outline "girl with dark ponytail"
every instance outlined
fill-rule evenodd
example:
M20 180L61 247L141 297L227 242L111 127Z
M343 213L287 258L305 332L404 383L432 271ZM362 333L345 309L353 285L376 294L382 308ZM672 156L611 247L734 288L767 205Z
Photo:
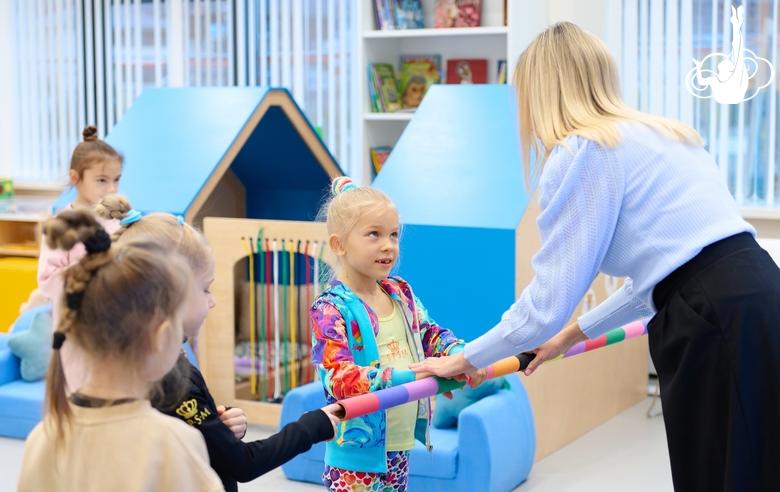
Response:
M185 490L208 491L223 490L218 476L210 469L205 445L199 434L181 421L161 414L151 407L148 397L152 384L169 372L176 362L182 338L182 320L191 296L192 276L185 260L152 238L142 238L112 247L109 235L89 211L66 210L48 222L45 233L49 247L68 251L78 244L84 245L86 255L63 272L64 294L54 301L60 304L61 315L53 336L53 353L47 381L44 419L28 437L18 484L18 491L125 490ZM74 393L67 396L60 350L69 345L76 346L85 360L85 380Z

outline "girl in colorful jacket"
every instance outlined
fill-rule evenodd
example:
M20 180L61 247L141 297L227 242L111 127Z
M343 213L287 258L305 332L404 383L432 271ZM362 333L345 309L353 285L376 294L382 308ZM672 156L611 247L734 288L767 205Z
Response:
M426 358L453 355L463 350L464 343L449 330L438 326L404 280L389 275L398 258L399 215L393 202L380 190L355 185L349 178L341 177L332 181L333 198L324 210L331 249L340 261L341 269L336 278L315 301L310 310L312 322L312 359L322 381L328 403L410 382L427 375L412 373L407 365ZM408 479L408 457L416 438L432 451L429 436L430 402L427 398L340 423L335 440L326 443L324 483L331 491L352 491L356 485L362 490L405 490ZM470 385L475 386L485 379L485 371L471 377Z

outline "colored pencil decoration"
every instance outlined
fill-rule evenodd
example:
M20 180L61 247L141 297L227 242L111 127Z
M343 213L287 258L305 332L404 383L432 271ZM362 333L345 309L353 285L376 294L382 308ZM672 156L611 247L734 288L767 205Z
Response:
M277 368L271 364L272 356L272 352L271 341L272 337L271 332L271 325L272 321L271 316L272 312L271 293L271 256L267 237L265 240L265 288L266 324L265 328L266 332L265 339L266 337L266 361L265 365L268 369L266 373L269 387L268 393L263 396L268 400L273 399L273 392L271 388L272 377L278 372Z
M259 286L260 300L256 304L259 308L260 329L259 332L259 349L258 351L259 367L263 369L259 371L260 375L260 392L261 398L265 398L266 392L266 379L265 374L267 374L267 355L264 351L265 347L264 339L265 331L265 313L264 290L263 285ZM259 279L262 283L264 276L264 262L262 256L257 259L259 264ZM257 254L262 255L262 229L258 230L257 244ZM251 280L249 285L252 285ZM258 288L255 284L256 290Z
M297 387L296 362L296 350L297 338L296 334L297 330L295 307L295 253L293 247L293 241L289 240L289 247L290 271L289 279L290 283L290 302L289 306L290 310L290 346L290 359L291 367L290 374L291 388Z
M257 390L257 384L255 366L255 339L254 335L255 331L254 302L254 265L253 254L250 248L251 238L249 244L243 236L241 239L243 247L246 251L249 262L249 290L250 294L249 303L250 346L250 379L251 383L250 390L252 394L256 394Z
M267 228L260 227L255 237L241 237L241 246L246 255L243 302L242 315L237 317L235 364L237 391L253 401L279 403L291 389L315 381L317 376L311 363L311 320L308 314L312 302L323 290L323 276L327 267L323 257L326 247L325 241L308 238L295 238L277 239L270 236Z
M277 242L274 238L273 243L273 267L274 309L274 393L273 398L276 400L281 398L281 380L279 371L281 346L280 341L280 327L279 310L280 306L279 301L279 255L277 251Z

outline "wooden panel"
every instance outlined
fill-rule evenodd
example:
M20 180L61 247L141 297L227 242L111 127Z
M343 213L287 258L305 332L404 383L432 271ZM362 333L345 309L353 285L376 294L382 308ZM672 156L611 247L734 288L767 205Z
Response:
M215 279L211 289L217 304L210 312L199 337L198 358L200 369L216 401L222 405L238 406L244 410L249 422L266 425L278 425L280 405L237 399L234 365L235 332L234 265L247 256L240 241L242 237L256 237L258 230L263 227L264 237L316 241L321 243L327 240L325 223L242 219L206 217L203 222L204 232L214 251L215 259ZM334 267L335 256L327 249L323 255L323 261Z
M42 228L49 215L44 213L39 214L33 213L7 213L5 214L0 214L0 256L25 257L38 258L40 250L40 241L42 233Z
M596 351L545 365L529 378L521 375L521 379L528 392L533 410L537 437L537 460L550 454L636 403L646 396L648 372L648 348L646 336L600 349ZM531 258L542 247L536 221L540 211L537 200L533 198L516 232L516 298L534 277ZM599 274L592 285L597 304L607 298L605 275ZM582 301L576 309L569 323L573 323L582 312Z
M236 176L232 170L228 169L217 183L213 190L207 197L199 211L192 221L192 225L197 228L202 230L202 224L204 216L215 217L224 217L237 218L246 217L246 190L244 185Z

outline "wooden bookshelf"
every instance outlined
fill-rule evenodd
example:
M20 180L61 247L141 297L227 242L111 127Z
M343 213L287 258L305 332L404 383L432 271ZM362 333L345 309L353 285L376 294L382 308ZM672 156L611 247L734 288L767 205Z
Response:
M30 257L37 258L39 254L43 223L50 215L51 201L22 196L18 196L10 202L0 203L0 257Z

